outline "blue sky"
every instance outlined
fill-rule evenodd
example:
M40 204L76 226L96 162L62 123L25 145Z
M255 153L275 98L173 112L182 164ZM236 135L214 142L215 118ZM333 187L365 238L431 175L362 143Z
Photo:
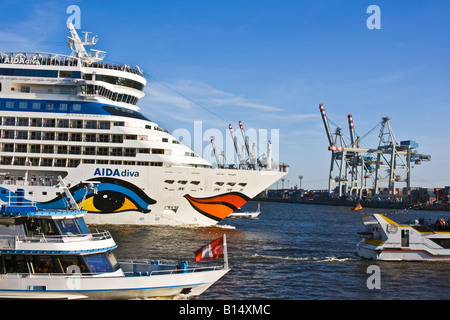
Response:
M299 183L298 176L303 175L303 188L326 188L330 158L327 139L318 107L323 102L329 119L348 135L347 115L352 113L357 134L363 136L386 116L391 118L390 123L398 140L416 140L419 144L419 152L432 155L432 161L413 168L412 186L439 187L450 185L449 116L450 105L449 74L450 25L447 21L450 5L449 1L360 1L242 0L204 1L196 0L96 1L22 1L2 0L0 4L0 51L38 51L68 54L66 21L69 16L66 12L68 5L78 5L81 10L81 30L91 31L100 38L96 48L107 51L105 61L142 67L147 77L146 97L138 104L144 114L171 132L185 130L194 135L194 121L202 121L204 156L213 162L209 147L209 133L219 131L226 137L229 122L237 132L239 120L243 122L246 129L279 130L279 160L290 164L290 172L286 179L291 187ZM381 9L381 29L369 30L365 24L370 15L365 11L373 3ZM368 147L377 147L378 130L363 140ZM265 152L265 142L262 138L257 147Z

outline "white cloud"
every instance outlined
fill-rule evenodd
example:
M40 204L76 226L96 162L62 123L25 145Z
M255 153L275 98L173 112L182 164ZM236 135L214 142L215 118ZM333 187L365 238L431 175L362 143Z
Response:
M190 110L194 107L202 107L213 111L219 107L236 108L243 108L264 111L282 111L281 108L255 102L241 96L221 90L217 89L210 85L199 81L187 80L183 80L172 84L150 83L146 91L149 102L161 103L168 104L174 107L184 110Z

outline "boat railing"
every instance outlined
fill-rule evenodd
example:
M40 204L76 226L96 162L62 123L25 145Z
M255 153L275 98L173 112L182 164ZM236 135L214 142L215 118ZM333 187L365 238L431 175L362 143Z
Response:
M38 52L0 52L0 64L23 65L37 65L60 66L78 67L80 63L80 58L61 54L57 54ZM142 76L143 72L139 67L133 68L128 65L119 65L100 62L89 63L87 62L83 62L80 64L84 67L115 70L118 71L122 71Z
M54 235L47 235L41 234L27 235L15 236L15 241L18 242L30 243L34 242L47 243L71 243L83 241L100 241L105 240L112 239L112 236L109 231L105 230L97 230L97 233L83 234L76 234Z
M197 267L190 267L186 269L178 269L171 265L169 269L161 270L155 270L147 272L125 272L118 274L112 272L102 273L79 272L73 273L30 273L32 272L24 273L10 273L0 274L0 279L11 279L30 278L37 277L41 278L48 277L46 278L67 277L107 277L111 278L122 277L146 277L162 275L169 275L189 273L195 273L207 271L221 270L224 266Z
M223 266L199 266L179 267L179 265L165 264L160 264L159 261L151 261L145 260L141 261L125 260L120 260L119 263L123 271L126 276L145 276L168 275L186 273L196 273L206 271L210 271L219 270L223 269Z

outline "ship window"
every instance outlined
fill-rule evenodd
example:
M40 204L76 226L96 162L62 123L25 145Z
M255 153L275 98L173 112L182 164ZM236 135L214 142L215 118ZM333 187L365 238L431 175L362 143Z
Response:
M65 167L66 165L66 159L55 159L55 161L54 166L57 167Z
M68 133L66 132L59 132L57 138L58 136L58 141L68 141Z
M70 124L71 128L80 128L84 127L82 125L82 120L72 120Z
M73 111L81 111L81 104L73 104Z
M118 266L117 262L114 257L111 253L107 252L108 253L103 253L91 255L88 255L84 256L84 258L91 272L94 273L112 272L118 269Z
M6 108L14 108L14 101L7 101L6 104Z
M8 255L2 255L4 258L3 262L4 264L4 273L29 273L26 261L24 255L15 255L17 254L12 255L6 254Z
M57 270L53 261L52 256L29 256L31 266L34 273L57 273Z
M55 127L55 119L45 119L44 122L44 127Z
M28 132L26 131L17 131L17 137L15 138L24 140L28 139Z
M57 234L56 230L57 230L52 219L42 219L36 220L32 218L27 218L25 223L26 231L28 236L31 236L39 234L48 235L55 235Z
M28 107L28 103L26 102L19 102L19 109L27 109Z
M42 146L38 145L31 145L30 148L30 153L40 153L40 147Z
M17 119L18 125L19 126L27 126L29 125L29 121L28 118L19 118Z
M41 70L31 69L2 68L4 69L0 69L0 75L13 76L17 76L38 77L48 77L57 78L58 76L58 71L56 70Z
M51 167L53 165L53 161L52 160L54 159L50 159L44 158L41 161L41 166L46 167Z
M90 234L90 232L83 218L77 218L76 221L80 230L81 234Z
M65 119L61 119L63 120L58 120L58 127L63 128L68 128L69 126L69 120Z
M0 93L2 90L2 84L0 82Z
M31 121L31 126L34 127L42 127L42 119L32 118ZM34 102L33 105L34 107Z
M104 129L109 130L110 128L110 122L108 121L99 121L98 128L100 129Z
M17 144L16 147L16 152L22 153L26 153L27 151L27 145L25 144Z
M58 257L60 263L64 273L74 273L76 272L85 273L87 269L81 257L82 256L74 256L62 255ZM79 271L75 269L78 267Z
M71 235L78 234L80 233L74 220L72 219L64 219L62 220L57 220L56 223L62 235Z
M86 134L85 139L86 142L95 142L96 140L96 134Z
M33 109L35 110L39 110L41 107L41 103L39 102L34 102L32 106Z
M106 105L105 106L104 104L103 109L111 115L133 118L150 121L149 119L142 114L138 112L124 108L115 107Z
M5 117L4 120L3 125L10 126L14 126L15 124L15 118L13 117Z
M440 238L442 239L436 238L437 239L430 238L430 240L431 240L437 244L445 249L450 249L450 239L444 239Z
M96 129L97 127L97 121L93 120L87 120L85 123L85 128L88 129Z
M62 103L59 105L59 110L62 111L67 111L68 109L68 104Z

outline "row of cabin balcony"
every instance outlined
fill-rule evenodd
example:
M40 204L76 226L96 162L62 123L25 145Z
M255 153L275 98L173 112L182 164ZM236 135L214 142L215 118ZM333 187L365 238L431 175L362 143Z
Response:
M2 139L13 140L22 140L45 141L59 141L82 142L112 143L114 144L119 143L123 143L127 141L149 141L147 136L130 135L112 134L80 133L76 132L71 133L65 132L53 132L14 130L0 130L0 136ZM161 138L161 142L169 143L169 138ZM172 140L172 144L180 144L180 142L176 140Z
M1 139L18 140L27 140L60 141L83 142L113 143L122 143L126 140L137 140L137 135L125 135L111 134L79 133L57 132L26 131L14 130L1 130Z
M24 166L41 167L47 167L66 168L64 167L74 168L82 163L87 164L110 165L117 165L150 166L163 166L163 162L155 161L133 161L119 160L87 159L79 159L43 158L21 157L14 157L2 156L0 159L0 165ZM9 183L17 184L13 181Z
M111 130L111 122L109 121L83 120L55 119L36 118L14 117L0 117L0 124L4 126L38 127L59 128L88 129ZM114 122L113 125L116 126L124 126L124 122Z
M103 121L99 120L63 119L36 118L36 117L31 118L25 117L0 117L0 126L10 126L33 127L63 128L80 129L89 129L110 130L112 126L117 127L125 127L125 121ZM157 126L145 125L145 129L153 130L168 133L168 131ZM51 111L53 110L54 104L52 103L46 103L46 110ZM60 104L60 111L61 109L61 105L65 106L65 110L67 110L67 104ZM6 109L8 109L8 102L6 102ZM20 104L24 103L27 104L27 102L20 102ZM40 106L42 103L35 103ZM178 143L177 141L173 141L173 143Z
M70 155L79 155L102 156L132 157L135 157L139 154L166 154L166 155L170 154L170 150L141 148L113 148L89 146L73 146L61 145L57 146L53 145L38 145L30 144L32 145L22 144L2 143L1 151L7 153L18 153L47 154Z

